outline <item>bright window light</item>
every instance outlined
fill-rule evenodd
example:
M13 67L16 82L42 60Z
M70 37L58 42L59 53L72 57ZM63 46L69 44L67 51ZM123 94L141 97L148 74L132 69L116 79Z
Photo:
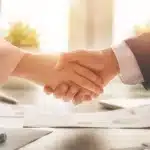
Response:
M113 43L117 43L130 36L133 35L133 29L134 25L138 24L142 24L145 23L150 22L150 10L149 8L150 4L150 0L115 0L114 16L114 20Z
M2 17L9 22L13 22L16 21L21 20L35 27L40 34L41 45L41 49L46 52L52 52L67 51L68 49L68 24L69 4L69 0L2 0L2 12Z

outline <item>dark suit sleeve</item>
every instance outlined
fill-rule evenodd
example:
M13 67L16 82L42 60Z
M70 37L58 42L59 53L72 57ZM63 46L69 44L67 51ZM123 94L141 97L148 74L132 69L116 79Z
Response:
M133 53L137 61L139 66L144 79L144 83L143 84L146 89L149 89L150 87L150 33L145 33L137 37L131 38L127 40L125 40L125 41Z

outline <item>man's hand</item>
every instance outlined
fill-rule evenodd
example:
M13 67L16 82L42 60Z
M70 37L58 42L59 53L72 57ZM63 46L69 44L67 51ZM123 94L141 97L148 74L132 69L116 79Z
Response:
M62 53L60 56L59 61L57 61L56 68L57 70L61 70L62 69L69 63L73 63L73 62L81 65L94 70L95 71L99 71L103 69L104 68L103 59L105 58L101 57L102 52L100 51L88 51L82 50L78 50L76 51L75 51L67 53Z
M91 69L101 77L103 81L103 85L106 86L119 72L119 68L118 63L114 54L112 50L113 49L108 49L100 52L94 51L86 51L80 50L82 51L76 51L69 53L65 53L61 55L60 60L57 64L56 68L59 70L63 69L68 63L70 63L75 62L85 67L87 67ZM58 95L62 97L63 97L67 95L65 90L65 92L60 92L62 93ZM63 88L61 84L58 88L60 89ZM69 97L70 99L74 99L74 95L71 96L73 97ZM54 94L57 96L57 88L56 91ZM68 87L69 86L65 85L66 89L68 89ZM45 89L45 91L48 91L48 89ZM84 97L84 100L86 100L86 97ZM76 96L78 95L77 93Z
M117 60L113 51L111 50L113 49L105 49L107 50L97 51L87 51L81 50L68 53L61 54L60 61L59 60L56 66L56 69L60 70L64 68L68 63L72 63L73 62L81 65L82 66L86 67L90 69L94 72L102 77L104 85L108 85L106 84L115 77L119 72L119 68ZM85 77L87 76L85 75L84 75Z

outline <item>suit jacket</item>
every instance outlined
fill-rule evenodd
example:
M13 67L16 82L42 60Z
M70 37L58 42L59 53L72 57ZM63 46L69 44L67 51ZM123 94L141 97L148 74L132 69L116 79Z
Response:
M144 78L144 82L143 84L146 89L150 88L150 33L145 33L137 37L135 37L128 39L125 41L130 48L134 55L140 68L141 72L142 73Z

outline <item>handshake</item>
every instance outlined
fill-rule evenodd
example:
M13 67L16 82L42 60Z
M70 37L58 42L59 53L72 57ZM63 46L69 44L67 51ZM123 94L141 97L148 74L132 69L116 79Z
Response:
M55 96L57 98L64 99L62 100L67 101L72 100L74 104L78 104L84 101L88 101L92 100L92 98L96 97L103 92L103 89L108 83L110 81L119 73L119 67L115 56L112 50L111 49L107 49L107 50L96 52L98 51L87 51L81 50L68 53L64 53L60 55L54 68L58 71L57 72L53 78L54 81L56 77L57 79L55 80L61 79L61 81L56 87L56 84L54 89L49 82L49 84L46 84L44 89L46 93L51 94L52 92Z
M44 85L44 91L48 94L54 94L56 98L64 99L62 100L67 101L73 100L71 101L75 104L78 104L84 101L89 101L96 97L103 92L103 88L119 73L119 67L114 53L110 47L110 49L99 51L88 51L80 50L67 53L63 53L59 55L41 54L33 54L25 53L24 57L21 60L17 67L13 73L14 75L18 76L32 80L37 83Z

